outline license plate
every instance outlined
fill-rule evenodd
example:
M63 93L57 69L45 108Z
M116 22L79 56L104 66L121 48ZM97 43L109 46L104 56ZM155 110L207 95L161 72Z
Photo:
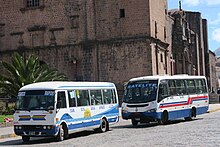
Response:
M140 121L140 118L135 118L136 121Z
M29 135L35 135L35 132L29 132Z

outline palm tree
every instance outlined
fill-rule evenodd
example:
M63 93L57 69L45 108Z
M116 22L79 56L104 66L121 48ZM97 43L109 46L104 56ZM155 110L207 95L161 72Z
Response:
M33 55L30 55L25 61L22 56L17 53L14 53L12 57L11 64L7 63L3 61L1 63L6 70L7 74L8 75L0 75L0 95L14 97L16 97L19 90L23 86L31 83L47 81L58 81L67 80L67 77L63 74L58 73L58 71L54 69L49 68L46 64L42 65L40 63L39 59Z

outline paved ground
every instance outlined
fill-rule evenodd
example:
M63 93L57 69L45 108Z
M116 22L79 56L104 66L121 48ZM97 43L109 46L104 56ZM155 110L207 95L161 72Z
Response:
M1 139L5 138L16 137L16 135L14 133L13 126L9 127L4 127L0 128L0 142L1 140ZM219 111L220 109L220 104L210 104L209 107L208 113L213 113L211 112Z

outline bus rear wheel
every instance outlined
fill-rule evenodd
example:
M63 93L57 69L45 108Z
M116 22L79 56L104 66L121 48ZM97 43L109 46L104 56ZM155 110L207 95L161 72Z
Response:
M187 121L190 121L195 119L196 117L196 108L193 107L190 112L190 116L188 117L183 118Z
M138 125L138 121L137 121L133 118L131 121L133 126L137 126Z
M104 117L101 121L101 122L100 126L98 130L100 133L107 132L109 130L109 126L108 122Z

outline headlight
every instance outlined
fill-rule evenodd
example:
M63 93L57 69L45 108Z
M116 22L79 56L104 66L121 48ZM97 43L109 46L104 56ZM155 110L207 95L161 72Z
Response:
M156 109L151 109L146 112L156 112Z
M44 131L45 130L48 129L48 130L52 129L52 126L48 125L49 126L43 126Z
M128 113L128 111L127 110L123 110L122 108L122 113Z
M21 130L23 128L20 126L17 128Z

